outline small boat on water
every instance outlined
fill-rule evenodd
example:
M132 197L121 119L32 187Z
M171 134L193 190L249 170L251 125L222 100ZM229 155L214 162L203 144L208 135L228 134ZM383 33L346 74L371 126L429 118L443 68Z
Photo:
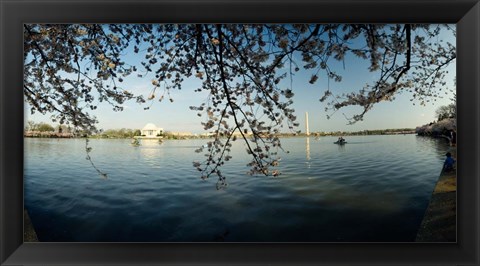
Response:
M334 144L343 145L347 143L346 141L338 141L334 142Z

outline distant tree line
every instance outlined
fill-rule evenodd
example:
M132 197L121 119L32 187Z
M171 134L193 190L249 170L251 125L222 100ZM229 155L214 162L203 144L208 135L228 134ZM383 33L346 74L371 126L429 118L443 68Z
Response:
M92 137L97 138L132 138L136 136L141 136L141 131L137 129L129 129L124 128L120 129L116 129L100 130L98 131L100 132L95 135L90 136Z
M421 126L416 128L416 133L421 136L442 137L450 137L450 132L455 131L456 131L456 119L452 118L448 118L441 120L434 123L434 122L424 125Z
M28 137L51 138L71 138L79 135L80 131L76 132L69 126L65 125L61 125L53 126L47 123L43 122L38 123L33 121L28 121L24 129L24 137Z
M132 138L135 136L141 136L141 131L137 129L125 129L127 128L117 129L99 130L97 134L93 135L88 134L88 132L81 130L74 131L70 126L64 125L53 125L43 122L38 123L33 121L28 121L25 127L25 132L60 133L72 133L78 137L87 137L87 136L95 138ZM51 136L43 134L42 136Z
M28 121L26 126L25 127L25 131L38 132L51 132L68 133L72 133L72 128L69 126L65 125L61 125L53 126L50 124L43 122L39 122L39 123L32 121Z
M439 107L436 111L436 116L437 120L427 124L417 127L415 130L418 135L425 136L440 137L444 137L451 138L451 132L456 132L456 103L454 100L454 103L444 106Z
M397 129L387 129L369 130L365 130L350 132L339 131L331 132L315 132L310 135L317 136L335 136L356 135L386 135L397 134L410 133L414 133L415 129L411 128L399 128Z

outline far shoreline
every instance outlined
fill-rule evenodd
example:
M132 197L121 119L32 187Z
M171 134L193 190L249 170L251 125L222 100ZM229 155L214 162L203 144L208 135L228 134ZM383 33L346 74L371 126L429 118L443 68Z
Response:
M212 135L207 136L199 134L186 135L174 134L169 134L158 136L154 138L150 138L143 136L130 136L122 137L116 136L90 135L76 136L72 134L61 134L53 132L42 132L42 134L34 134L28 132L24 133L24 138L59 138L82 139L86 138L93 139L131 139L174 140L203 139L212 139L216 138ZM305 137L312 137L316 138L325 137L352 136L367 136L390 135L406 135L417 134L414 129L404 129L394 130L388 129L386 130L368 130L352 132L344 132L340 131L332 132L314 132L309 134L301 133L282 133L274 136L282 138ZM251 133L246 135L246 137L252 137ZM226 136L220 136L220 138L226 138ZM234 135L240 135L238 132Z

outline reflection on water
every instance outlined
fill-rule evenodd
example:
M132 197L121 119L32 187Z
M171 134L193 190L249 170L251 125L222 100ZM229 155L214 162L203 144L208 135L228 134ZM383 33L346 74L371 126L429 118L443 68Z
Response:
M201 180L198 171L192 167L192 161L203 161L204 155L193 152L207 140L169 140L160 145L157 140L142 140L139 147L130 146L130 140L91 140L91 155L97 167L109 174L109 180L102 180L85 159L84 140L25 139L25 203L41 241L106 241L110 242L161 241L319 241L380 241L384 242L413 241L439 173L448 146L443 141L409 135L401 136L367 136L349 137L347 145L335 145L332 137L323 137L311 142L309 138L282 138L282 146L291 153L283 154L279 169L282 173L279 177L250 176L246 174L249 169L246 165L251 159L245 152L242 142L236 141L232 149L233 159L221 168L230 185L224 190L215 190L215 180Z
M309 161L310 159L310 137L306 137L306 160Z
M147 158L145 159L151 160L157 158L162 153L162 149L161 147L162 143L159 143L159 141L155 139L142 139L140 142L140 146L136 147L135 148L139 150L143 157Z
M338 151L343 152L347 149L344 147L348 144L338 145L337 143Z

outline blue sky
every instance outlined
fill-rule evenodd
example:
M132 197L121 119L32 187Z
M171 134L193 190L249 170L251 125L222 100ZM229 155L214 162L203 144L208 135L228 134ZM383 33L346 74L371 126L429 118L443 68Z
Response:
M343 108L336 112L329 120L325 111L326 102L322 104L319 100L329 85L333 94L360 89L365 83L373 81L377 74L368 71L368 61L349 56L345 59L345 64L331 60L333 69L342 76L342 82L328 81L325 75L320 74L317 82L313 85L308 83L312 72L298 71L293 79L294 104L292 106L295 110L300 125L298 129L304 131L305 112L309 112L309 119L310 131L355 131L368 129L411 128L425 124L435 120L435 111L439 106L451 104L453 95L449 94L427 106L413 105L411 101L411 94L405 93L399 94L393 102L382 102L377 104L364 116L364 120L348 126L345 116L350 117L361 112L361 108L351 107ZM133 100L124 104L125 109L121 112L114 112L109 104L101 103L93 113L99 121L98 128L105 129L113 129L126 128L139 129L148 123L153 123L167 131L176 131L198 133L203 133L203 127L200 123L206 118L196 116L198 112L189 110L189 106L197 106L206 100L208 95L204 92L199 93L194 91L199 85L195 80L189 79L184 83L181 91L171 90L171 96L175 102L168 101L168 96L162 103L155 100L149 110L144 110L145 105L138 104ZM136 75L125 79L122 88L137 94L142 94L148 97L152 89L151 81L154 76L151 74L139 79ZM25 120L31 120L53 124L49 115L36 114L31 116L25 103ZM456 66L454 62L449 67L448 86L454 88L454 81ZM452 43L456 43L453 36L443 35L441 38ZM285 87L290 86L290 79L288 77L279 85ZM126 56L133 60L137 61L136 54L131 53Z

